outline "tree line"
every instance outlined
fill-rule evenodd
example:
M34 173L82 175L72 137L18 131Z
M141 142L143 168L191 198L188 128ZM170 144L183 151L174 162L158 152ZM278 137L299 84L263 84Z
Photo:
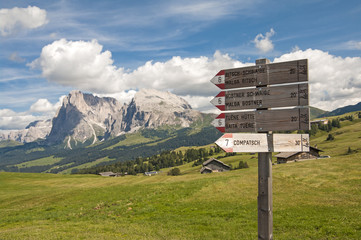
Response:
M196 149L194 148L190 148L185 151L177 151L171 150L163 151L159 154L148 157L138 157L134 160L130 160L123 162L119 162L108 165L94 167L85 169L75 170L73 169L72 173L87 174L98 174L101 172L106 172L110 171L119 173L123 174L134 175L141 173L153 171L158 171L163 168L176 167L194 161L201 162L205 161L210 157L223 151L217 146L209 149L203 148Z

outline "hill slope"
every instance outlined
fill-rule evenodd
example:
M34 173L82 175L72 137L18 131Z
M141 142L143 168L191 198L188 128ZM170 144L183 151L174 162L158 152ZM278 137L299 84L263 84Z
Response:
M318 117L325 117L341 115L343 114L352 112L357 111L361 111L361 102L359 103L354 105L350 105L336 109L330 112L327 112L323 114L320 116Z
M205 114L202 118L204 122L200 120L188 128L176 129L170 127L166 127L157 129L144 129L132 134L125 134L103 142L86 147L80 147L72 150L64 149L61 145L51 146L47 145L46 142L36 142L30 143L20 146L0 148L0 170L18 172L50 172L54 173L63 172L69 172L75 168L79 169L106 162L110 163L135 159L140 156L145 157L160 153L161 151L174 149L183 146L199 146L212 143L222 134L209 124L213 117Z

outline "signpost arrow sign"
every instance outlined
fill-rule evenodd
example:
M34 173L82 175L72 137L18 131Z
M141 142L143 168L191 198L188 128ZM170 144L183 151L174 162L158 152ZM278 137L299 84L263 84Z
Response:
M292 109L268 110L247 111L243 112L231 112L223 113L217 116L215 120L213 120L212 125L216 127L219 131L228 133L247 132L281 131L298 130L309 130L309 108L294 108Z
M215 143L225 151L228 152L269 152L269 150L267 138L267 134L263 133L259 134L247 134L227 133L229 134L225 134L215 142Z
M224 70L222 70L218 72L211 80L212 84L213 83L220 88L223 89L225 88L225 74Z
M227 89L248 87L255 86L268 85L286 83L291 83L308 81L308 63L307 59L294 61L268 64L261 64L254 66L230 69L222 70L216 74L216 76L211 79L212 84L213 83L221 89Z
M307 106L309 102L308 101L308 84L296 84L283 86L265 87L224 91L220 92L215 98L211 100L211 103L221 110L224 111L245 109L268 108L284 107L297 106Z
M217 140L216 143L217 145L227 152L309 152L309 138L308 134L273 134L273 140L271 144L267 139L267 134L265 133L251 134L253 133L227 133Z

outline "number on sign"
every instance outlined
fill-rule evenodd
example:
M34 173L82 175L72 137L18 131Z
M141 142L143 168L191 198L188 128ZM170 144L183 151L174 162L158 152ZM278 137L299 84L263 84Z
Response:
M221 104L222 104L222 98L218 98L218 103Z
M296 98L297 96L297 92L292 92L290 93L291 97L292 98Z
M218 77L218 83L221 83L222 81L222 77Z
M226 143L226 147L227 145L228 147L229 139L225 139Z

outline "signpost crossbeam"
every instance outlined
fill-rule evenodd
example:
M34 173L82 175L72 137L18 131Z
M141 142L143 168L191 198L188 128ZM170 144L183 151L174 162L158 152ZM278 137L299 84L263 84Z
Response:
M264 64L264 63L253 66L239 68L229 69L222 70L215 75L211 80L215 85L222 89L228 89L249 87L256 86L279 84L286 83L290 83L303 82L308 81L308 63L307 59L285 62L269 64Z
M215 142L217 145L227 152L298 152L309 151L309 134L277 134L257 133L259 134L251 133L226 133Z
M216 119L212 123L219 131L224 132L232 133L243 132L254 132L277 131L307 130L309 130L309 108L295 108L293 109L265 110L261 110L240 112L229 112L218 115Z
M223 91L218 94L215 98L211 100L211 103L221 110L226 111L244 109L269 108L283 107L300 106L308 106L308 84L304 83L305 84L297 84L281 86L267 87L263 87L248 89L243 89Z

